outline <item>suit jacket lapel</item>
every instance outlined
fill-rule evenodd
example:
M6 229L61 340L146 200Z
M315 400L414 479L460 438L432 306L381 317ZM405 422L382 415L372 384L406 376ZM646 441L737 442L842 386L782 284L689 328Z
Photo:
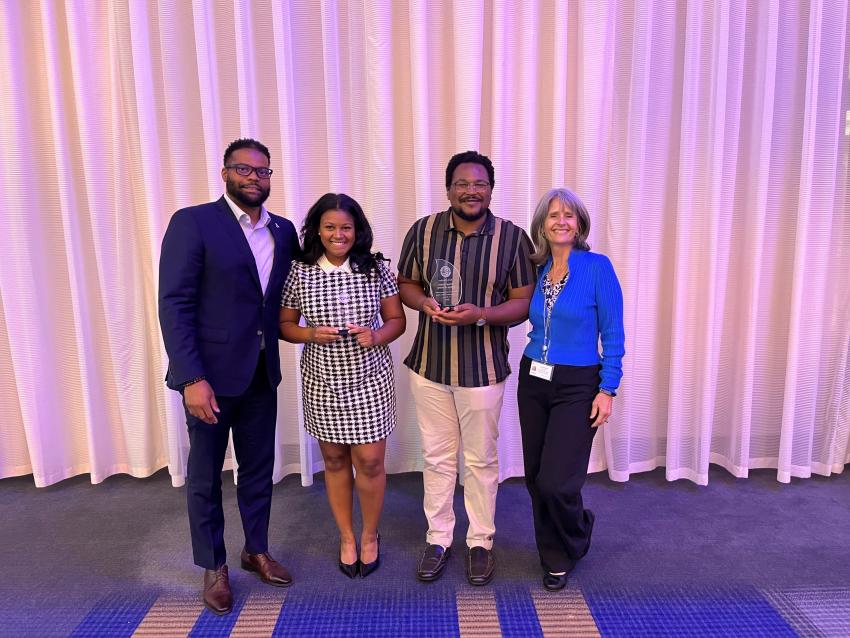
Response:
M220 217L229 238L233 241L235 248L248 258L250 266L249 267L251 275L258 289L262 291L259 275L257 268L255 259L244 233L240 225L224 197L222 196L217 202L221 214Z

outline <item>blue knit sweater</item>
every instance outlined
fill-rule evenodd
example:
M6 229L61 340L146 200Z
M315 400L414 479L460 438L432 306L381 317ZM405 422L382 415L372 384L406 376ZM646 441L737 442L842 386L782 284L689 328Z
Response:
M612 391L617 390L622 376L622 359L624 354L623 301L621 288L610 260L602 254L573 249L568 259L570 275L566 285L558 297L553 310L548 361L553 364L583 366L602 363L600 388ZM529 317L532 327L524 354L530 358L541 361L544 335L544 305L543 280L553 264L551 258L539 269L537 285L530 304ZM599 352L600 336L602 347L601 356Z

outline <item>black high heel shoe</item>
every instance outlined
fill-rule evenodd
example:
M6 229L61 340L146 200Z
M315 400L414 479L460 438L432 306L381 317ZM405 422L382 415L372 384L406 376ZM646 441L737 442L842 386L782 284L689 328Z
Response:
M338 561L338 566L341 572L348 577L352 579L356 577L360 570L360 561L358 558L354 563L350 564L343 563L340 557ZM341 553L341 542L340 544L340 555Z
M381 537L379 533L376 534L377 546L377 552L376 559L372 562L366 563L359 561L361 577L365 578L370 574L378 569L380 565L380 543Z

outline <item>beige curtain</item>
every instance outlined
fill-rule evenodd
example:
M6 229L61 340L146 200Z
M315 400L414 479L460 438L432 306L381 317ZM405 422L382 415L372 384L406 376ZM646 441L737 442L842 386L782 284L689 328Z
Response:
M270 146L275 173L268 207L300 224L309 205L326 191L345 191L361 201L375 229L376 248L396 260L405 231L416 218L446 207L443 169L451 154L474 147L491 156L497 170L492 210L527 228L536 199L552 185L573 187L590 206L593 248L611 256L624 288L627 343L624 380L612 420L597 439L590 469L626 481L631 474L665 465L668 478L707 483L710 462L742 477L752 468L776 468L778 480L841 472L850 458L850 188L850 62L847 0L561 2L556 0L493 1L215 0L11 0L0 4L0 159L4 220L0 241L0 477L33 473L37 486L90 472L93 483L120 472L143 477L167 465L176 485L182 482L188 444L178 397L162 384L166 363L156 318L157 268L161 236L174 209L219 197L221 154L229 140L255 136ZM276 478L298 472L308 484L321 459L301 428L297 349L284 344ZM389 444L388 469L395 472L421 469L415 417L401 361L411 342L411 330L394 345L401 421ZM521 448L512 377L501 418L501 476L522 475ZM514 370L526 339L523 327L511 336Z

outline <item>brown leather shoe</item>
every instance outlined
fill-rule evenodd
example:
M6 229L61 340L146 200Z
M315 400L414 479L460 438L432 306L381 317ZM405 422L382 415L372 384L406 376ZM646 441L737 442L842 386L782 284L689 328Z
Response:
M248 554L243 547L241 554L241 567L247 571L256 573L262 581L274 586L283 587L289 586L292 582L292 578L288 570L272 558L267 552L260 554Z
M231 589L229 584L228 567L224 565L214 570L205 569L204 576L204 589L202 599L205 605L209 610L218 615L222 615L230 613L232 609L233 599Z
M474 546L468 550L468 555L466 568L468 582L473 585L478 586L486 585L493 578L495 562L492 551L480 546Z
M419 580L425 582L434 581L440 577L445 567L450 554L450 547L445 547L435 544L427 544L418 564L416 573Z

